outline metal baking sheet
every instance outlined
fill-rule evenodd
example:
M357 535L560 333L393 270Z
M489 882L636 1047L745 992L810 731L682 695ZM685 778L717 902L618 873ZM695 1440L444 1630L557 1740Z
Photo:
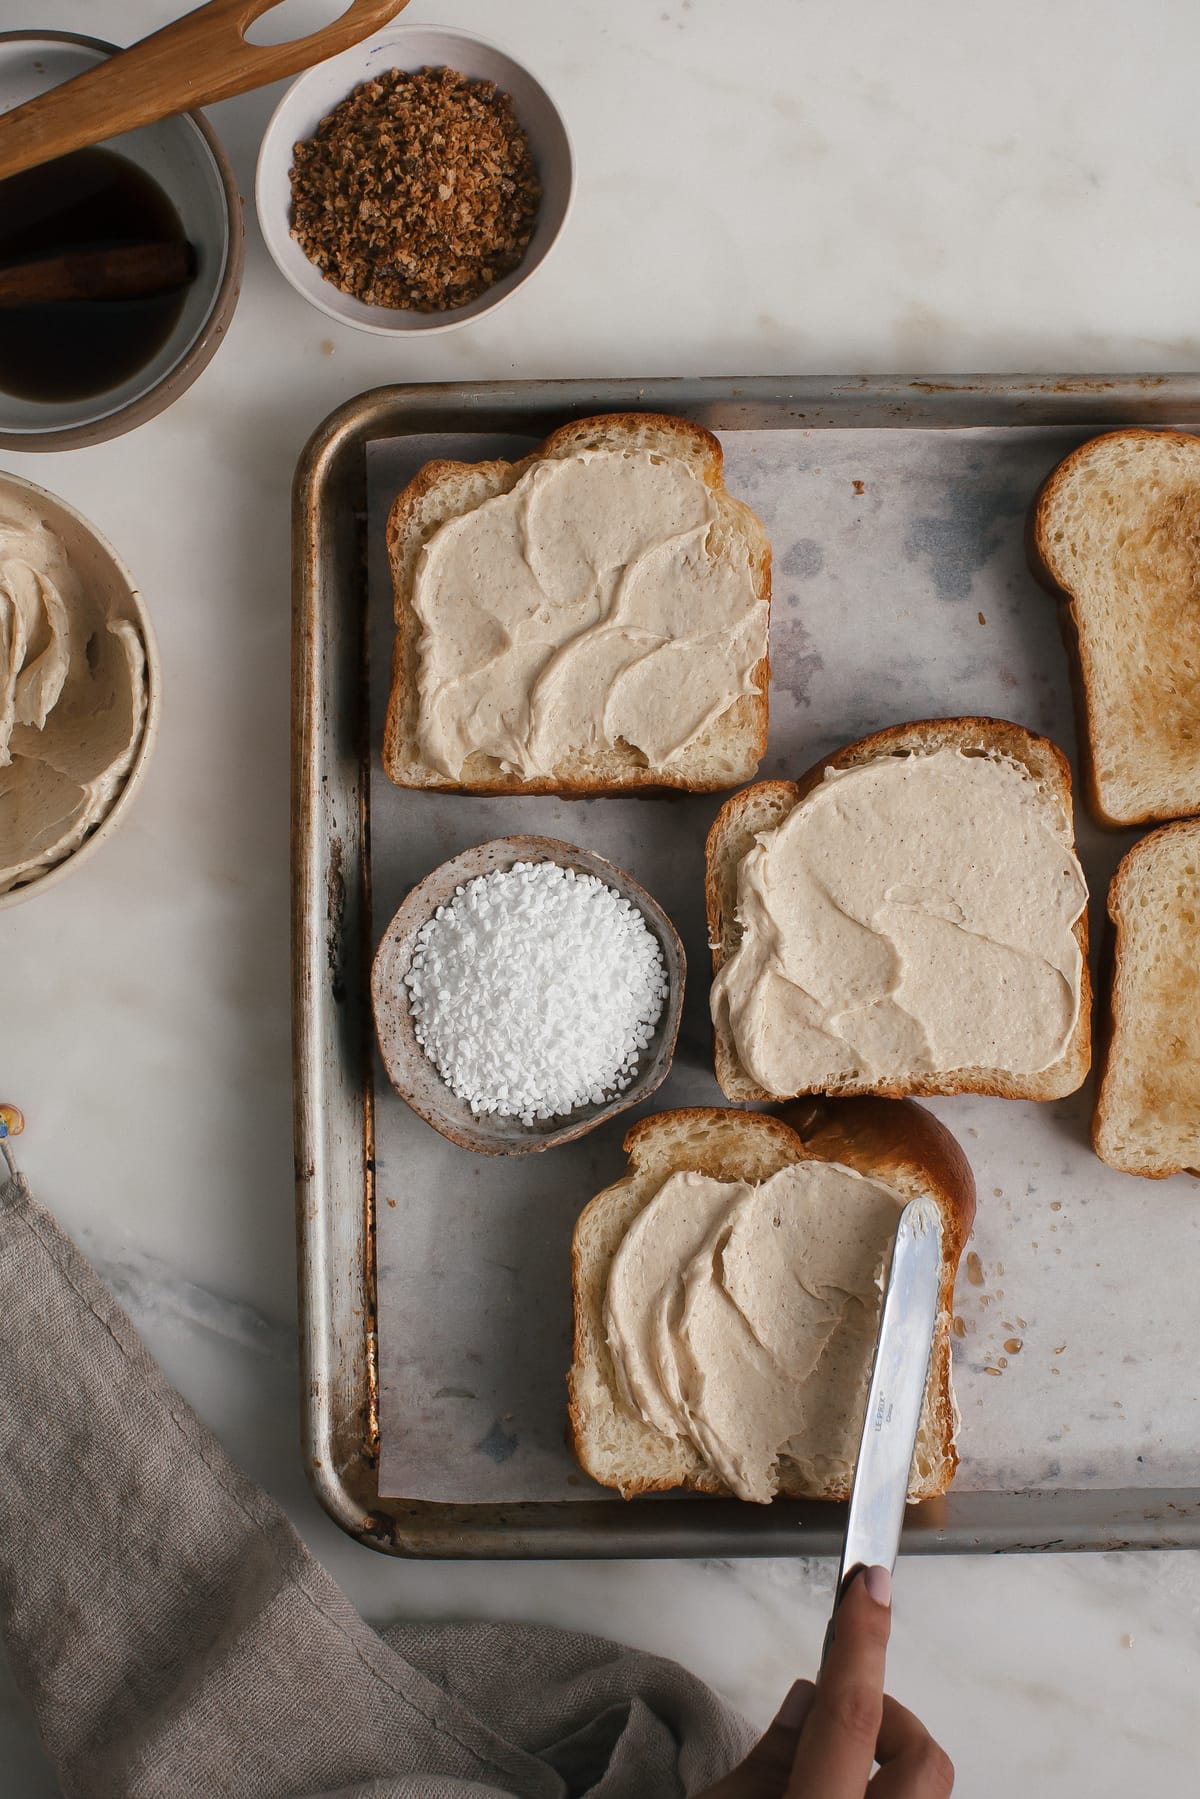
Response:
M564 383L382 389L343 406L316 434L297 471L295 522L295 990L297 1166L309 1470L328 1510L362 1540L399 1553L456 1555L834 1553L840 1536L840 1508L781 1501L766 1509L677 1497L627 1505L582 1478L563 1444L563 1377L570 1350L569 1235L579 1207L624 1166L619 1144L631 1115L548 1155L494 1161L444 1143L391 1093L374 1052L365 979L372 948L406 889L439 860L485 837L524 828L587 844L627 868L665 904L683 934L692 978L675 1069L647 1109L720 1101L709 1061L701 876L703 835L723 796L647 801L482 800L396 792L377 771L391 609L379 526L390 498L428 455L515 449L572 415L637 406L688 413L722 436L728 485L762 514L774 544L772 731L762 775L795 774L836 745L903 718L975 711L1011 717L1073 745L1066 667L1051 604L1023 566L1022 518L1042 476L1077 441L1115 423L1187 424L1200 418L1200 383L1188 376L1138 379ZM1200 1542L1200 1398L1188 1359L1200 1214L1190 1177L1151 1186L1108 1171L1087 1149L1088 1090L1057 1106L963 1098L933 1103L971 1156L981 1194L971 1262L959 1277L955 1378L964 1415L959 1480L945 1500L910 1511L903 1545L908 1550L1142 1546ZM1080 848L1092 888L1095 940L1108 875L1131 838L1102 836L1080 819ZM1154 1318L1152 1358L1141 1320Z

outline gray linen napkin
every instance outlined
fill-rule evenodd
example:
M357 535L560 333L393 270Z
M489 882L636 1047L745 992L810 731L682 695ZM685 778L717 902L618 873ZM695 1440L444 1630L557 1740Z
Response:
M531 1799L628 1799L696 1793L719 1778L747 1751L752 1733L695 1678L671 1663L586 1635L513 1625L405 1625L377 1634L308 1553L281 1510L229 1460L217 1441L166 1381L109 1291L17 1176L0 1188L0 1629L66 1793L96 1799L174 1799L236 1794L237 1799L464 1799L516 1794Z

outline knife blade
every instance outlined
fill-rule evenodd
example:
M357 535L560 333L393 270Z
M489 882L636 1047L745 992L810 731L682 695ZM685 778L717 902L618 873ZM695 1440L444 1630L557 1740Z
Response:
M887 1280L833 1606L822 1661L833 1639L837 1609L849 1576L858 1568L882 1565L891 1571L895 1566L906 1501L909 1475L928 1376L941 1282L941 1215L935 1200L924 1195L908 1203L901 1212Z

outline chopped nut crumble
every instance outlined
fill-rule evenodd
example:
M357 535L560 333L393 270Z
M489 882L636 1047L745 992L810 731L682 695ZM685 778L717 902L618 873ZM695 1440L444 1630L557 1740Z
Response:
M321 122L312 138L296 144L290 173L293 201L291 233L310 260L335 286L371 305L426 312L449 310L473 300L521 261L532 235L542 194L527 140L508 96L489 81L473 80L449 68L392 71L359 86Z

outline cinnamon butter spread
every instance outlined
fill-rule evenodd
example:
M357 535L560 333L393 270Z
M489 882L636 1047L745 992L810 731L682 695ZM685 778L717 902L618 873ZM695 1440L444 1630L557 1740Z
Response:
M69 855L110 809L133 763L146 712L145 652L139 632L129 620L110 617L107 601L81 580L57 535L43 522L37 509L14 496L0 496L0 892L6 892Z
M508 491L441 525L420 554L411 603L420 622L418 743L423 761L455 780L472 753L486 754L520 777L548 776L569 754L626 744L643 754L650 768L665 768L741 696L756 691L752 673L766 652L768 606L755 592L747 547L721 517L713 492L679 459L648 452L588 451L534 464Z
M1060 818L1019 763L1001 756L974 756L945 748L832 771L774 830L762 833L738 870L739 946L717 975L710 1000L715 1023L727 1022L742 1065L765 1090L781 1096L824 1087L834 1076L875 1079L984 1067L1031 1075L1060 1059L1075 1029L1080 1003L1082 958L1073 930L1088 896L1065 816Z
M603 1318L622 1398L643 1421L665 1435L688 1440L734 1494L766 1503L775 1492L781 1467L816 1492L850 1471L856 1457L882 1300L883 1274L904 1202L902 1195L839 1164L812 1161L787 1166L757 1186L686 1172L672 1175L629 1227L612 1260Z

